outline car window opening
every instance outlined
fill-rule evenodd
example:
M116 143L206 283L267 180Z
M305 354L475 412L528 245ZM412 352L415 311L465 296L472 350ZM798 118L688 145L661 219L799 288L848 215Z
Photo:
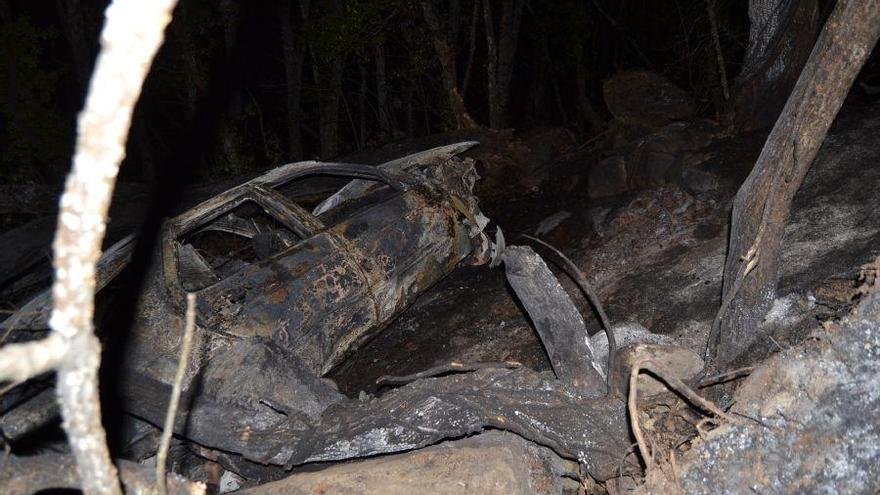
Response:
M351 178L318 174L293 180L275 187L276 191L305 209L311 211L328 198L332 196L352 180ZM354 199L349 200L317 216L325 225L332 225L362 210L387 198L396 193L394 189L383 182L366 179L357 179L368 184L367 192Z
M182 288L187 291L194 291L202 289L234 274L252 264L272 257L296 244L302 239L277 219L268 213L258 204L248 201L181 238L178 250L178 275Z

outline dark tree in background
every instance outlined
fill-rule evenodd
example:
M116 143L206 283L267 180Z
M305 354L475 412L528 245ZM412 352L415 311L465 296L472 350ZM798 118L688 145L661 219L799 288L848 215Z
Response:
M302 156L303 152L302 136L299 126L303 77L303 68L305 60L306 50L305 38L302 29L308 16L309 6L309 0L285 0L279 3L279 17L283 55L286 92L285 102L287 126L288 152L291 156Z
M511 80L513 75L515 59L520 32L522 14L526 0L506 0L499 2L499 7L493 7L493 0L484 0L483 4L485 28L487 47L487 79L489 99L489 126L494 129L500 129L508 126L508 102ZM493 14L493 10L500 10L500 15Z
M425 20L430 30L434 49L442 71L442 80L452 118L456 128L472 128L477 126L473 119L469 114L458 86L457 54L454 48L455 44L455 35L459 23L458 12L454 11L457 15L450 15L450 26L441 25L431 0L421 0L421 6ZM453 27L451 37L448 33L450 27Z

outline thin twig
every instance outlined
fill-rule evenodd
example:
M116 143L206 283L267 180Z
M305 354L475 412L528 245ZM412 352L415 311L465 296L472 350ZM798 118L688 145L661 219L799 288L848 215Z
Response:
M124 150L133 110L150 64L161 43L176 0L145 2L137 0L115 0L106 10L106 20L101 36L101 51L97 59L84 108L78 117L76 151L60 204L55 240L53 246L55 276L52 289L51 335L41 341L9 345L0 349L0 379L23 380L54 368L58 370L57 391L63 418L62 424L70 443L82 489L87 494L119 494L121 490L116 469L111 461L102 424L97 378L100 361L100 344L93 333L94 297L96 289L96 269L106 228L107 212Z
M172 435L184 378L188 365L191 352L195 327L195 317L196 297L195 293L188 293L185 326L180 356L165 420L164 427L156 457L156 488L160 495L166 495L166 461Z
M649 359L645 359L636 363L635 367L649 372L661 380L672 390L680 394L692 404L725 420L734 423L741 423L736 418L723 411L712 402L705 399L698 394L691 388L671 372L661 365Z
M696 384L697 388L702 388L722 383L743 377L750 375L754 371L755 367L744 367L707 377L701 380Z
M398 376L384 375L378 378L375 383L379 386L385 386L404 385L420 379L429 378L451 373L457 373L470 372L485 369L516 369L522 366L522 364L514 361L496 362L474 363L461 363L453 360L452 362L430 368L423 371L408 375L402 376Z
M176 0L145 1L137 0L114 0L106 10L106 20L100 38L101 50L97 58L84 107L77 120L77 138L72 170L68 176L61 199L53 250L54 280L52 288L52 311L49 323L54 338L61 339L66 350L58 366L57 389L65 430L76 462L82 490L86 493L115 495L121 492L117 471L111 461L102 422L98 384L98 372L101 356L100 344L93 332L94 298L96 290L96 266L101 254L109 206L121 162L125 154L125 144L134 107L152 60L160 46Z
M0 381L10 381L21 382L38 375L56 369L67 356L69 345L65 338L53 333L42 340L8 344L0 348Z
M697 377L688 383L688 387L694 389L707 387L717 385L748 376L754 371L755 367L744 367L707 377ZM661 394L656 394L649 397L643 398L639 405L645 407L662 404L666 404L665 400L676 395L674 392L665 392Z

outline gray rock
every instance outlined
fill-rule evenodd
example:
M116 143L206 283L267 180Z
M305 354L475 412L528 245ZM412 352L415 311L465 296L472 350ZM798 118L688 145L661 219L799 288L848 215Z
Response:
M648 71L629 71L619 73L606 80L603 86L603 94L608 109L615 118L627 124L644 126L650 129L658 129L672 121L681 120L691 117L695 114L695 105L690 95L656 72Z
M416 493L449 494L473 493L507 495L559 494L563 492L563 473L576 472L577 468L554 454L549 449L532 444L511 433L491 431L467 439L443 443L417 451L332 466L316 472L306 472L294 474L287 478L241 492L247 495L342 493L405 495Z
M678 460L681 477L676 480L656 470L639 493L665 493L675 485L684 493L700 494L719 493L877 493L880 487L880 375L876 372L880 367L880 294L875 293L867 297L842 323L817 330L813 339L779 354L752 373L735 394L733 412L752 420L741 424L725 424L707 435Z

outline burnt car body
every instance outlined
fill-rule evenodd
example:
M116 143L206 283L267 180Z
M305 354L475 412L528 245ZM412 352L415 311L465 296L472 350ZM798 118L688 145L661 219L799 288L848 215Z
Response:
M187 292L196 294L197 350L183 385L187 399L176 431L203 445L230 451L228 440L246 430L273 431L268 425L279 423L285 430L302 428L342 396L321 377L389 323L422 292L467 258L476 263L484 262L487 242L482 230L486 222L471 191L476 177L472 161L454 156L476 143L464 143L423 152L382 166L305 162L284 165L212 198L166 222L139 300L121 372L124 409L159 426L177 365L184 326ZM359 179L355 196L334 199L332 206L315 215L292 199L298 181L317 175ZM129 261L134 243L130 237L108 249L99 264L98 287L104 287ZM50 297L46 292L21 309L25 317L12 324L34 328L44 325ZM247 456L268 462L277 452Z
M143 363L157 353L154 327L179 329L185 306L185 293L196 293L198 326L227 339L267 339L297 356L313 372L323 375L409 305L420 292L437 281L471 253L473 241L465 207L464 185L457 191L440 181L366 166L308 162L288 165L226 192L169 221L163 230L160 266L145 292L134 338L150 340L150 346L137 362ZM316 216L287 198L280 190L295 179L317 174L346 176L376 181L373 191ZM460 178L468 174L464 161L450 161L438 166L444 177ZM169 358L177 359L177 345L171 345ZM222 250L234 251L230 257Z

